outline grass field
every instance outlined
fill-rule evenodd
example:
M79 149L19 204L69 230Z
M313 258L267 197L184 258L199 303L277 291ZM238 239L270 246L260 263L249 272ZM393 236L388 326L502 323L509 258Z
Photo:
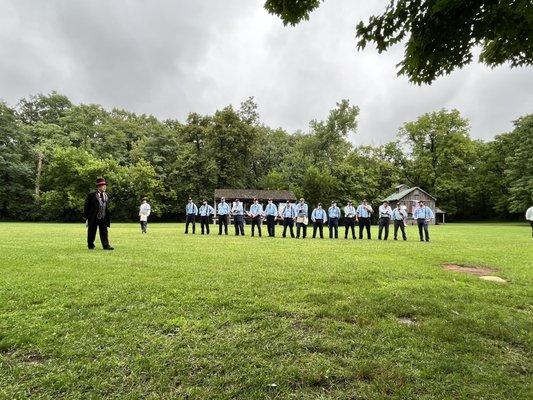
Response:
M532 354L533 242L530 228L524 224L453 224L431 227L432 242L419 243L414 227L408 227L408 242L265 238L183 235L183 224L150 224L148 235L142 237L136 224L114 224L109 234L116 251L86 250L84 225L0 223L0 398L95 399L105 398L150 399L168 398L195 399L530 399L532 395ZM509 281L505 284L483 281L477 277L443 270L441 266L447 262L497 268L497 275Z

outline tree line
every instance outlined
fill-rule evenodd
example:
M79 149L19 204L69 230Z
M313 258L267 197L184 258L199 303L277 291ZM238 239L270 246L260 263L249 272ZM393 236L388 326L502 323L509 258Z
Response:
M356 134L359 109L347 100L339 101L325 119L310 121L308 132L289 133L281 128L275 129L262 124L253 98L248 99L235 108L230 105L210 115L190 113L184 123L174 119L160 120L152 115L140 115L120 109L107 110L96 104L73 104L66 96L53 92L27 97L13 107L0 101L0 219L79 221L86 193L93 189L96 177L104 176L109 183L109 191L113 198L112 213L115 220L130 220L136 218L140 199L145 196L151 201L153 217L162 220L182 219L187 197L212 200L215 188L289 189L313 204L335 200L342 204L366 198L374 204L389 195L395 186L402 183L423 188L437 198L437 204L451 220L472 219L515 218L533 203L533 115L524 116L515 121L513 131L500 134L490 141L473 140L469 134L469 122L456 110L439 110L425 114L399 128L395 140L380 146L354 146L347 137Z

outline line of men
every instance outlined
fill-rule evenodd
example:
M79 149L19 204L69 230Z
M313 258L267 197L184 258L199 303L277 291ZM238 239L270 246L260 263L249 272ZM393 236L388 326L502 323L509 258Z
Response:
M249 211L245 211L243 203L237 198L231 205L222 197L217 206L216 214L218 219L219 235L228 234L228 227L229 217L233 216L236 237L244 234L244 222L245 214L251 218L251 236L254 236L257 227L258 237L262 236L262 220L266 219L268 237L275 237L276 220L282 219L283 230L282 237L287 237L287 229L292 238L307 238L308 215L309 207L302 197L298 203L294 204L287 200L285 204L278 207L273 203L273 199L269 199L265 209L255 197ZM371 216L374 211L366 199L356 208L351 201L343 208L345 230L343 238L347 239L350 231L352 239L356 240L355 225L359 226L359 239L363 239L363 231L366 230L367 239L371 239ZM400 201L393 210L385 200L379 208L378 239L387 240L389 235L389 226L391 219L394 227L394 240L396 240L400 229L403 240L407 240L405 229L405 222L408 215L405 207ZM338 229L342 211L334 200L326 211L319 202L310 215L313 227L313 239L318 234L323 238L323 228L326 223L329 229L329 238L338 238ZM204 200L199 208L190 197L185 208L186 214L185 234L189 234L189 226L192 225L192 233L195 234L196 217L200 215L201 234L210 234L210 217L215 214L215 209ZM428 225L435 213L420 200L418 207L414 210L413 217L417 222L420 237L420 241L429 241L429 232ZM296 225L296 236L294 232L294 225Z

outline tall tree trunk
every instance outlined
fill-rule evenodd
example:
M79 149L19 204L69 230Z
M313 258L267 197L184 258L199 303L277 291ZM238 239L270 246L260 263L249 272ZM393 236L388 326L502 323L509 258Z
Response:
M36 202L40 202L40 186L42 171L42 167L44 155L41 151L37 155L37 168L35 184L35 198Z

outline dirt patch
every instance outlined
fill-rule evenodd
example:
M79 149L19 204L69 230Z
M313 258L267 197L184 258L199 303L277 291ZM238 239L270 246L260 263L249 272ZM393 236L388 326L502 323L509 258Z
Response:
M464 273L477 276L481 276L490 275L496 272L497 270L486 267L477 267L464 265L452 264L443 264L443 268L446 270L451 271Z

